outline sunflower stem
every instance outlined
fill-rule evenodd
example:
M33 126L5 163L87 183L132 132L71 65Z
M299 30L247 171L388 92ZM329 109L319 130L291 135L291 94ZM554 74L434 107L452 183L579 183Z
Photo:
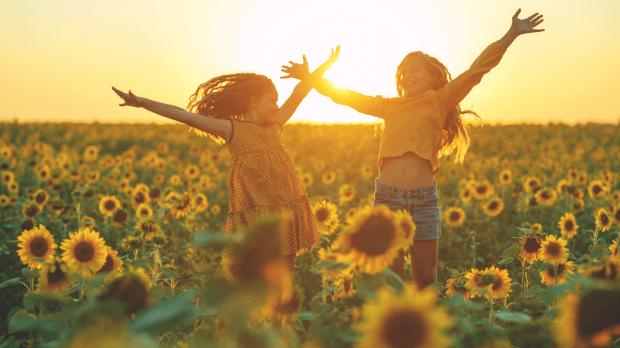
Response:
M598 237L598 227L595 227L595 229L593 237L593 245L595 246L597 245Z
M489 306L490 311L489 322L491 325L493 322L493 300L492 287L492 283L488 288Z
M32 291L34 291L34 278L31 278L30 282L30 286L29 290Z
M324 305L326 302L326 291L325 287L326 283L326 275L323 275L322 278L322 300Z
M526 266L528 260L522 258L523 273L522 274L522 283L523 292L524 294L528 287L527 285Z
M153 285L156 285L157 277L158 265L160 261L160 258L158 245L155 245L154 256L153 274L152 277Z
M556 265L554 265L554 276L555 284L557 287L557 270L558 266Z

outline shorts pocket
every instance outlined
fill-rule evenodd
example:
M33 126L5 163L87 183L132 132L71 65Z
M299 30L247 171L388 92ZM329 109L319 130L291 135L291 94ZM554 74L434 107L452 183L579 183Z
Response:
M437 194L436 193L425 197L422 201L420 205L430 207L435 207L439 205L439 199Z

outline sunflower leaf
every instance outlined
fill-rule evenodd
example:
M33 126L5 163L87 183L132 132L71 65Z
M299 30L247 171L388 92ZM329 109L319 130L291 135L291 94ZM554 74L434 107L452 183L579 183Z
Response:
M598 244L595 246L590 245L588 249L589 249L590 253L590 257L594 259L603 257L607 252L607 245L603 244Z
M525 298L530 298L535 296L540 293L547 291L539 286L541 285L534 285L524 292L521 296Z
M199 309L195 305L195 301L196 291L192 290L188 290L172 298L156 304L142 312L138 317L129 324L130 330L137 333L142 332L157 332L162 330L167 331L172 326L181 325L181 326L193 324L196 315L199 315Z
M504 250L504 251L501 256L505 259L510 258L515 259L519 254L521 250L521 246L518 244L512 244L508 249Z
M514 262L514 258L510 257L506 258L503 258L500 262L499 261L497 265L507 264L512 262L513 260Z
M384 271L385 276L388 284L399 294L401 293L403 288L405 284L401 277L391 270L390 268L386 267Z
M531 317L523 313L519 312L506 311L502 311L494 314L495 317L509 322L522 323L531 321Z
M18 278L14 278L6 281L0 284L0 288L3 288L11 285L15 283L20 281L20 280L19 276Z
M325 269L325 270L336 271L344 269L350 266L350 263L345 262L341 262L330 260L322 260L322 261L316 264L312 269L312 271L319 271Z

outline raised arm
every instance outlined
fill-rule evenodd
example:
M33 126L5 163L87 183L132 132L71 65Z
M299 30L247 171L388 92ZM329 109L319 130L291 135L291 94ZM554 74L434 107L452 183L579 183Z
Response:
M518 16L521 10L520 9L512 16L512 25L506 34L499 40L491 44L481 53L468 70L464 72L456 78L451 81L438 91L438 94L443 110L442 114L445 116L449 111L453 109L467 96L474 86L480 83L483 76L493 68L498 65L506 50L518 36L523 34L544 31L544 29L533 29L543 21L542 16L537 13L523 20L519 19Z
M340 46L337 46L336 51L332 49L329 58L320 66L311 73L306 74L295 87L292 93L279 109L276 119L280 125L284 125L292 116L300 104L315 85L315 84L333 64L337 61L339 54Z
M387 98L379 97L371 97L349 89L336 86L329 80L325 78L319 78L315 76L313 80L313 84L317 92L332 99L336 103L348 106L362 113L373 116L383 118L383 107ZM290 66L283 66L281 71L288 74L280 78L293 78L303 80L310 75L308 68L308 63L304 54L302 64L295 63L289 60ZM321 68L319 67L315 72Z
M232 121L212 118L202 115L189 112L179 107L154 101L143 97L139 97L135 95L129 90L129 94L123 92L113 87L111 88L126 102L118 106L126 106L141 107L155 113L165 117L185 124L198 130L218 136L224 139L228 142L232 133Z

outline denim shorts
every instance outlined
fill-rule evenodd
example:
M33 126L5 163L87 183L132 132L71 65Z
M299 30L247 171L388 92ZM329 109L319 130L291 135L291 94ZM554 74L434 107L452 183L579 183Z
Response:
M414 189L404 189L394 187L375 181L375 197L373 203L373 207L382 204L386 205L393 211L404 209L411 215L412 219L416 226L416 230L414 240L430 240L439 239L441 234L440 223L440 211L438 203L439 201L436 189L437 182L430 186Z

